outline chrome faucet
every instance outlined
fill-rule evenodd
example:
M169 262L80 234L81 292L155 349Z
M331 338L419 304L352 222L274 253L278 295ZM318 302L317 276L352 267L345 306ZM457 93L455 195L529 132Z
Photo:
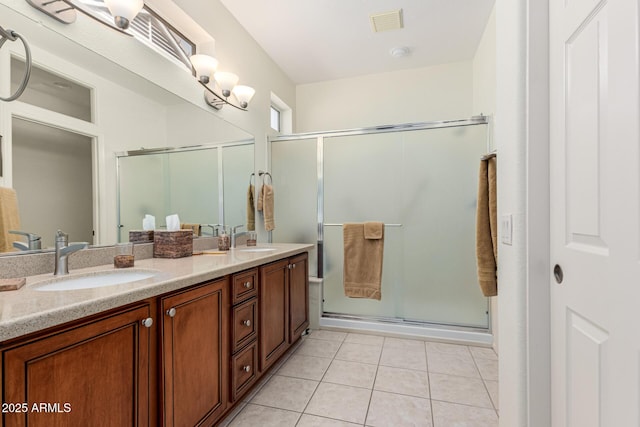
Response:
M232 227L231 232L231 246L232 248L236 248L236 238L246 234L246 232L241 232L237 233L237 229L241 228L245 226L243 223L242 225L238 225L234 227Z
M55 264L54 275L65 275L69 274L68 267L68 256L78 251L88 247L88 242L78 242L70 244L68 242L68 235L60 230L58 230L55 237Z
M27 250L37 250L41 249L41 237L33 233L30 233L17 230L9 230L9 233L19 235L26 236L28 241L28 245L23 242L13 242L13 246L17 249L26 251Z

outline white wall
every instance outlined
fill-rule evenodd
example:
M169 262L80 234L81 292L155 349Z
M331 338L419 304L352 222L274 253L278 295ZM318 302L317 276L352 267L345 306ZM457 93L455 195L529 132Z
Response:
M473 60L473 115L483 114L487 116L494 116L496 109L496 17L495 6L490 15ZM491 325L493 333L493 347L496 352L499 352L499 337L498 320L499 316L498 311L498 297L493 297L490 299L491 309Z
M364 127L388 124L395 124L467 118L471 116L473 99L473 70L471 61L465 61L415 69L367 75L358 77L301 85L297 87L296 102L297 109L294 132L322 131Z

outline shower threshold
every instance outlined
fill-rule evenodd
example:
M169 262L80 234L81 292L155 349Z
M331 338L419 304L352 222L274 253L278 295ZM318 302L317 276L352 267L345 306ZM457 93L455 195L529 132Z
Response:
M440 341L444 342L490 346L493 344L493 336L490 330L486 328L431 323L394 318L370 317L341 314L337 313L323 312L319 323L320 327L353 332L369 332L397 337Z

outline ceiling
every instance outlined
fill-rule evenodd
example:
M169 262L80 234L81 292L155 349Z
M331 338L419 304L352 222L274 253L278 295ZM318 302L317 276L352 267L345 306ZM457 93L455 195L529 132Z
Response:
M302 84L330 80L472 59L482 35L495 0L237 0L220 0L224 5L270 56L296 84ZM371 29L369 15L391 11L402 8L404 28L375 33ZM389 52L396 47L409 47L410 55L403 57L393 57Z

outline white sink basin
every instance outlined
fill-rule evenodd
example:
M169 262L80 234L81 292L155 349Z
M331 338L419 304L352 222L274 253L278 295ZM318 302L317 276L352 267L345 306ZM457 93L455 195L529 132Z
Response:
M97 288L134 282L150 278L158 273L151 270L107 270L78 275L74 275L59 277L44 281L34 284L31 288L37 291L58 291L73 290Z
M244 252L266 252L275 251L276 249L277 248L261 247L255 247L257 248L253 248L239 249L239 251Z

